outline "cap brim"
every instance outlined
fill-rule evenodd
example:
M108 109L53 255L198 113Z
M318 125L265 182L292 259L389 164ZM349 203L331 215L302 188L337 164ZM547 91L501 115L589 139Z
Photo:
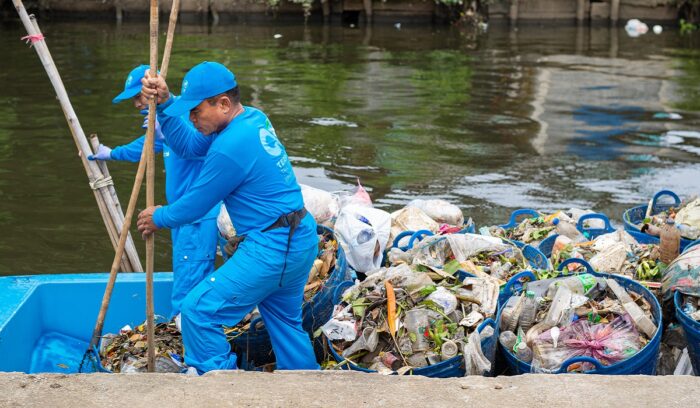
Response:
M115 97L112 101L115 104L125 100L130 99L134 97L139 94L141 90L141 85L134 87L125 90Z
M171 116L181 116L187 113L201 103L204 100L186 100L180 97L170 106L163 111L166 115Z

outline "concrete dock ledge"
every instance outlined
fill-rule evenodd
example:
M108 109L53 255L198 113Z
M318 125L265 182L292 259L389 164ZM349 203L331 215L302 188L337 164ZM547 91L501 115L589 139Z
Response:
M529 375L491 378L475 377L436 379L414 376L397 377L353 372L291 372L257 373L241 372L215 372L199 377L171 374L95 374L83 375L0 373L0 407L7 407L162 407L361 407L508 407L653 407L696 407L700 398L700 377L672 376Z

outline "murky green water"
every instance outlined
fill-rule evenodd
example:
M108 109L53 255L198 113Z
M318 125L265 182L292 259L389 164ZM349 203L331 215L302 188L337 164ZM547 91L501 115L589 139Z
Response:
M510 210L520 207L551 209L578 206L605 212L619 221L624 208L643 201L660 188L671 188L685 196L700 190L700 133L667 134L674 130L695 131L700 123L700 71L698 38L681 37L669 27L663 34L629 39L623 29L522 26L516 31L494 26L480 35L448 27L376 26L368 30L346 27L249 25L179 26L170 73L171 82L178 85L186 69L203 60L218 60L234 70L242 87L244 102L262 108L271 118L291 156L301 182L331 190L349 188L359 176L378 206L391 210L417 196L442 197L461 205L480 225L504 222ZM35 52L18 39L25 33L17 23L0 26L0 275L104 271L110 267L113 253L61 111ZM111 105L127 72L135 65L147 62L147 24L45 22L41 25L86 134L98 133L103 143L115 146L140 135L141 117L129 105ZM110 168L125 207L135 172L136 165L111 162ZM169 239L162 233L157 241L156 270L170 270ZM653 118L659 112L681 113L681 120ZM158 175L157 201L163 202L163 174Z

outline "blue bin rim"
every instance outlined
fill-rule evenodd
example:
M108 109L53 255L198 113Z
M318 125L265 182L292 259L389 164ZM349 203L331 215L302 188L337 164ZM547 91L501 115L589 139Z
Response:
M455 364L463 360L463 355L459 354L451 359L427 366L410 370L408 375L423 375L426 370L434 370L443 367ZM333 347L331 340L326 337L326 341L331 354L338 364L343 363L355 371L370 373L377 373L377 371L361 367L337 354L337 353ZM497 336L497 322L492 318L486 318L477 328L478 333L480 333L487 327L491 327L495 330L493 336ZM392 374L397 376L397 372L393 371ZM481 341L482 346L487 339ZM497 337L495 340L498 341Z
M586 273L599 277L623 282L627 286L633 287L635 291L644 296L652 305L653 310L656 310L658 317L656 325L657 329L654 335L645 346L641 349L633 356L629 358L607 366L603 366L599 361L596 369L583 372L583 374L606 374L606 372L613 371L617 368L623 366L631 360L636 359L649 347L653 347L655 343L659 343L661 338L663 326L663 315L660 303L656 297L645 287L638 282L622 276L613 274L597 272L587 268ZM560 368L556 373L567 373L565 370L573 363L581 361L592 362L593 358L581 359L577 357L563 362ZM509 355L519 363L527 367L530 372L532 365L517 358L511 351L505 350ZM501 314L503 307L499 307L497 315L497 325L500 326ZM572 258L564 262L560 265L560 269L564 267L569 261L578 262L582 260ZM577 275L579 273L573 273L567 276ZM514 292L510 297L518 295ZM584 261L581 263L587 265L591 267Z

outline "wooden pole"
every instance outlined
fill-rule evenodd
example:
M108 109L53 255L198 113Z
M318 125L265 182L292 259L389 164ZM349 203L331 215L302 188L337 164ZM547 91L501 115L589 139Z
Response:
M155 372L155 351L154 340L155 334L153 290L154 256L154 240L155 234L150 234L146 239L146 305L147 327L147 350L148 372ZM154 134L155 130L157 98L153 98L149 103L149 111L148 116L149 120L144 149L147 155L147 165L146 202L147 207L155 206L154 193L155 159L154 150ZM158 0L151 0L150 15L150 76L155 78L158 74L157 66L158 62Z
M120 218L117 213L119 212L118 208L106 187L110 185L110 181L104 177L96 163L87 160L87 157L92 151L71 104L57 69L34 17L28 15L21 0L13 0L14 5L38 55L53 86L69 126L71 133L80 153L80 158L91 185L95 193L96 200L103 200L102 204L98 204L98 208L102 208L107 210L114 224L119 228L120 224ZM132 271L143 271L132 240L128 240L133 251L128 252ZM105 222L107 228L109 229L109 223Z
M611 0L611 6L610 19L612 24L616 24L619 18L620 2L620 0Z

